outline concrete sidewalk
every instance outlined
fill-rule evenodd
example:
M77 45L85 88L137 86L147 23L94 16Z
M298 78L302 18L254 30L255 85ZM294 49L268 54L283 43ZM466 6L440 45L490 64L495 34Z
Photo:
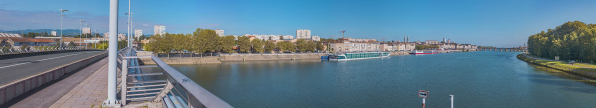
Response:
M65 76L65 78L55 82L47 84L39 88L37 88L10 101L4 105L0 107L29 108L46 108L51 106L57 102L62 97L69 96L70 92L78 87L82 84L87 84L83 82L88 82L90 76L94 77L102 67L107 67L107 61L108 63L107 57L93 64L78 71L73 74ZM84 106L78 105L78 107L89 107L92 105ZM104 100L106 95L105 94L97 97L104 97ZM94 99L97 100L101 100L98 104L101 104L102 99ZM107 87L107 84L102 85ZM85 99L91 99L90 97ZM96 84L95 86L100 86ZM107 73L104 75L107 76ZM107 80L107 78L104 79Z
M100 68L93 71L93 74L88 77L83 81L60 98L48 108L97 108L101 107L103 101L106 100L107 92L108 73L107 68L108 70L107 58L103 60L101 60L106 62L100 62L93 64Z

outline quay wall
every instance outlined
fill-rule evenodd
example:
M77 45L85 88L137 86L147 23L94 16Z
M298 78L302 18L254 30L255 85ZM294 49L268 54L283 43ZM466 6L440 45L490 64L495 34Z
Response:
M321 57L327 55L323 53L297 53L295 54L234 54L228 55L224 54L220 55L220 60L224 62L227 61L251 61L270 60L292 60L297 59L295 60L304 59L320 59Z

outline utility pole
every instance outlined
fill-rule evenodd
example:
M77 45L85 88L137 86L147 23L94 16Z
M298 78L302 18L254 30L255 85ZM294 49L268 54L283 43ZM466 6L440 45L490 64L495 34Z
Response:
M65 11L69 11L67 10L63 10L62 8L60 9L61 13L61 29L60 42L60 49L63 45L62 46L63 40L62 37L63 39L62 34L63 36L62 29L62 17L64 16L63 12Z
M79 20L80 24L80 27L79 28L81 32L80 31L79 38L79 42L82 42L81 40L82 36L83 32L82 34L82 29L81 28L82 22L86 22L83 20ZM81 47L81 44L79 43L79 47Z

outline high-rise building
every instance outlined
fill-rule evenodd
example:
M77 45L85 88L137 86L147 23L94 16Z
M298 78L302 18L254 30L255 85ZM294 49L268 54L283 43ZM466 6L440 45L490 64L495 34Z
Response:
M224 36L224 30L218 29L215 30L215 31L218 36Z
M163 35L167 32L165 32L166 28L165 26L159 25L155 25L154 28L154 35L160 34L158 35Z
M446 43L447 43L447 42L446 38L443 38L443 42Z
M109 32L105 33L103 35L104 38L109 38Z
M83 27L82 32L84 34L91 34L91 29L87 27Z
M53 36L57 36L57 32L55 31L51 31L51 35Z
M299 39L311 39L311 32L310 30L300 29L298 30L296 30L296 38Z
M135 32L135 38L139 39L139 37L143 35L143 31L139 29L136 29Z

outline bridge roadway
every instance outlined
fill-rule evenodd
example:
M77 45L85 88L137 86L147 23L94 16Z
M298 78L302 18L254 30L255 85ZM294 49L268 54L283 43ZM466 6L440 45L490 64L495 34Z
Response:
M75 52L68 52L52 54L23 57L7 59L0 60L0 85L2 85L18 79L30 76L50 69L70 63L79 60L95 55L102 53L107 51L79 51Z

